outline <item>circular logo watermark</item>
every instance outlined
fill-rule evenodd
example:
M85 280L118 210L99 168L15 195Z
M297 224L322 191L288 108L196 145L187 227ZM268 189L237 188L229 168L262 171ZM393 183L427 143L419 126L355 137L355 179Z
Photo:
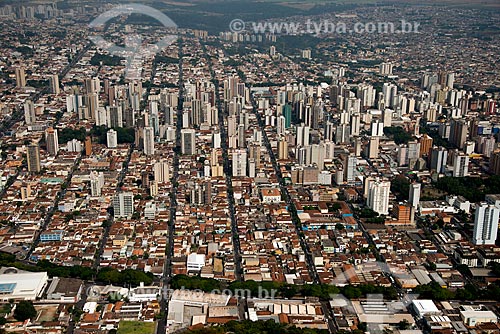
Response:
M142 46L142 39L140 35L125 36L125 47L121 47L111 42L107 41L100 35L90 36L90 40L100 48L109 52L111 55L123 57L127 59L126 72L126 77L132 71L133 63L139 57L155 54L161 51L166 47L172 44L177 38L176 30L177 26L175 22L162 12L152 7L140 4L133 3L131 4L117 6L103 13L93 20L89 25L90 28L101 28L109 21L119 16L134 14L142 14L154 18L166 28L166 36L153 45Z

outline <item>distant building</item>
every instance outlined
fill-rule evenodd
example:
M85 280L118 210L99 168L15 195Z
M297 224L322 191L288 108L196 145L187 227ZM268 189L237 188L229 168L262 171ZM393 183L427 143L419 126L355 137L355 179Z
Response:
M306 49L301 51L301 57L305 59L311 59L312 55L311 51L310 49Z
M451 120L450 125L450 131L449 142L459 148L463 148L467 139L468 133L468 126L465 120L461 119L457 120Z
M64 234L64 231L60 230L54 230L50 231L46 231L40 234L40 242L46 242L57 241L61 241Z
M384 76L387 75L392 75L393 73L393 65L392 63L388 63L384 62L379 65L379 74Z
M468 326L473 327L482 324L487 323L491 323L496 324L498 321L498 319L494 312L488 310L483 307L476 307L469 305L465 305L460 307L463 309L459 312L463 322Z
M79 279L73 278L65 278L53 277L52 281L47 290L47 299L57 301L63 302L74 303L78 302L81 298L81 294L83 289L83 281Z
M395 206L394 211L394 215L398 222L394 222L390 220L386 222L386 225L413 225L414 223L414 208L408 205L404 205L400 204Z
M432 300L427 300L419 299L417 300L413 300L411 306L412 308L415 312L418 318L421 319L425 316L428 315L436 315L441 314L441 313L435 304Z
M283 137L279 139L278 144L278 159L282 160L283 159L288 159L288 143L286 139L286 138Z
M271 47L270 45L270 49L269 53L271 57L275 56L276 54L276 48L273 44Z
M419 138L420 148L420 157L427 156L428 156L431 151L432 146L433 142L433 138L426 134Z

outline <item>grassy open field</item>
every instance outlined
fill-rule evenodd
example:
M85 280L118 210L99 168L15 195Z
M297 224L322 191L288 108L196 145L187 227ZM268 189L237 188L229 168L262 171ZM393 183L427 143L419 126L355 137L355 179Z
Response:
M155 328L155 323L151 322L129 321L120 321L119 326L117 333L118 334L154 334Z

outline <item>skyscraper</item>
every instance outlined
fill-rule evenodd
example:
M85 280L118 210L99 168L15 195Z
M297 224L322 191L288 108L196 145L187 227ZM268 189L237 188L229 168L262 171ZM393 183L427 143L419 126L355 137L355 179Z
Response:
M98 172L95 171L91 171L90 176L91 196L96 197L102 196L101 195L102 188L104 185L104 176L103 172L96 173Z
M461 153L456 156L455 157L453 167L453 176L456 177L464 177L468 176L468 174L469 156L463 153Z
M55 95L59 95L60 93L59 78L57 74L49 76L49 82L51 93Z
M154 139L155 139L153 127L145 127L143 131L144 131L144 137L143 135L144 141L144 146L143 151L145 155L153 155L154 153Z
M123 127L123 115L122 108L119 104L118 106L108 106L106 107L107 117L107 123L109 127L114 128L119 128Z
M393 108L394 106L394 101L397 94L397 86L393 84L385 83L384 84L382 88L382 91L384 99L384 106L386 107Z
M50 155L56 156L58 153L59 149L58 138L58 134L57 129L52 129L54 128L50 127L45 131L45 137L46 141L47 151Z
M411 185L410 183L409 197L409 201L410 205L414 208L417 208L420 200L421 186L421 184L419 183L412 183Z
M117 133L115 130L111 129L107 131L107 147L110 148L116 148L118 143L117 140Z
M376 120L371 123L371 136L374 137L380 137L384 135L384 123L378 120Z
M288 142L285 140L287 139L283 137L279 139L278 144L278 159L288 159Z
M196 133L194 129L182 129L181 132L181 153L184 154L188 155L192 155L196 153L195 138Z
M237 176L247 176L247 154L246 150L240 150L242 149L233 151L232 158L232 175L236 177Z
M438 173L444 173L446 170L447 163L448 153L447 149L443 147L433 147L431 151L430 168L431 170L435 170Z
M96 78L86 78L84 81L85 88L87 93L99 93L101 89L100 82L99 78L95 77Z
M500 175L500 151L496 151L492 153L490 160L489 169L492 174L496 175Z
M249 159L253 159L255 162L255 164L256 168L260 168L261 160L261 146L256 144L251 144L249 147L249 156L248 154Z
M283 115L285 118L285 126L287 129L291 127L292 113L292 106L289 104L287 104L283 106Z
M368 187L368 191L367 206L376 212L382 215L388 215L389 211L389 202L390 186L390 182L388 181L374 180L369 183Z
M24 109L25 123L28 125L30 125L36 122L36 117L34 105L33 101L29 100L25 100L27 101L24 104Z
M121 192L113 195L113 201L114 217L119 218L123 217L130 218L134 212L134 204L133 193L129 192Z
M16 87L19 88L25 87L26 85L26 80L25 71L24 67L20 66L19 66L15 68L16 83Z
M90 136L87 136L85 140L84 147L85 145L85 155L87 156L91 156L92 154L92 140Z
M492 205L491 205L484 202L476 204L475 221L474 229L473 234L473 241L475 245L494 245L496 241L497 237L498 227L499 221L500 209Z
M393 65L392 63L388 63L384 62L379 65L379 74L382 75L392 75L393 69Z
M420 148L420 157L424 156L428 156L430 151L432 147L433 142L433 138L426 134L419 138Z
M155 163L153 168L154 172L154 180L158 182L156 183L161 183L168 182L170 178L169 170L169 166L167 162L167 161L162 160L160 161Z
M41 168L40 163L40 151L38 143L34 143L27 146L27 157L28 171L33 173L37 173L40 172Z
M302 124L296 127L296 146L308 146L309 144L309 137L310 129L307 125Z
M459 148L463 148L468 136L468 128L467 124L465 120L459 119L461 120L451 120L450 125L450 132L449 139L450 143L454 145Z
M356 156L347 156L344 162L345 181L349 182L353 182L355 179L355 169L357 164L357 160Z
M369 138L369 142L367 146L367 154L368 159L377 159L379 155L379 143L380 137L373 136Z

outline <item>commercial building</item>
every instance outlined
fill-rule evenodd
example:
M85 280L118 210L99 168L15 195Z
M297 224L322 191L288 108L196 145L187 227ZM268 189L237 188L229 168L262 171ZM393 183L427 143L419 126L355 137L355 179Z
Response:
M497 323L498 319L494 312L488 310L481 306L479 308L475 308L472 306L466 305L461 307L460 315L463 321L467 326L474 327L481 324L486 323Z
M38 272L34 273L22 271L15 268L2 268L2 272L0 274L0 299L3 301L7 301L11 299L16 300L34 300L40 297L44 291L48 281L48 274L45 272Z

